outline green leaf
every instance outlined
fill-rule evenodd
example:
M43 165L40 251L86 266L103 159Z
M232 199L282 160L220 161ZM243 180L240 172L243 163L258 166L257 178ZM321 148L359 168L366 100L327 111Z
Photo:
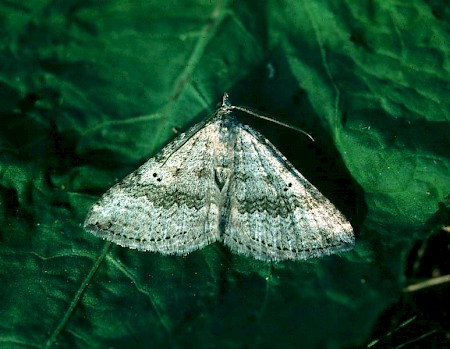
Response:
M448 211L449 177L448 71L449 13L443 1L380 1L365 2L301 1L133 1L129 0L44 2L39 0L20 2L12 0L0 3L0 63L0 283L0 346L7 348L97 347L290 348L339 348L366 343L380 314L399 297L405 284L404 267L412 245L445 222L433 220L440 208ZM297 168L347 215L358 234L355 251L302 262L265 263L231 253L218 243L184 257L137 252L106 243L83 231L82 223L90 205L108 188L153 155L179 132L212 113L226 90L234 104L251 106L311 133L317 141L313 145L303 134L258 120L242 118L265 134Z

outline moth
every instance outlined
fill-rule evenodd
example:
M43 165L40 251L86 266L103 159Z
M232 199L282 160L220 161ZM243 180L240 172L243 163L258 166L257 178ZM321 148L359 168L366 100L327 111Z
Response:
M353 228L340 211L326 198L259 132L237 120L234 115L236 110L253 113L244 107L233 106L225 93L221 105L212 117L195 125L168 144L155 156L151 158L134 172L108 190L90 210L84 223L84 229L97 236L125 247L171 255L185 255L218 240L235 252L266 261L297 260L323 256L351 249L354 244Z

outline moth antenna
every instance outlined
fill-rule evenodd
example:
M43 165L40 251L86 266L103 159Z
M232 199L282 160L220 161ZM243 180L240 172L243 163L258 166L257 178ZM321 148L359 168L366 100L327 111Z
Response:
M277 120L271 117L266 116L247 107L230 105L229 96L227 92L224 92L221 109L228 110L238 110L267 121L269 121L282 126L288 128L292 129L305 135L310 138L312 142L315 142L314 138L310 134L303 130L297 127Z
M228 107L229 109L233 109L241 111L251 115L274 123L294 130L303 134L310 138L312 142L315 142L314 138L308 133L305 131L297 127L277 120L268 116L263 115L250 109L246 107L229 105L228 99L228 95L226 93L224 96L224 102L228 103ZM226 94L226 99L225 97Z

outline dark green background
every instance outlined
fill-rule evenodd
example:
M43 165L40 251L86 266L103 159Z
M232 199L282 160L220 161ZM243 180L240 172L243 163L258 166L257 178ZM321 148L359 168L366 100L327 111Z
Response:
M97 1L4 1L0 1L0 312L0 348L76 348L99 347L130 348L340 348L367 344L379 315L399 298L406 283L405 266L414 242L426 238L443 223L440 212L448 212L449 176L449 5L447 1L397 0L351 1L143 1L121 0ZM218 243L184 257L143 253L111 245L83 231L82 223L90 205L110 186L144 162L181 131L213 112L224 91L228 91L234 104L251 106L307 131L317 140L314 144L297 132L247 117L241 119L261 131L292 161L295 166L345 213L356 230L357 242L353 251L319 259L298 262L266 263L232 254Z

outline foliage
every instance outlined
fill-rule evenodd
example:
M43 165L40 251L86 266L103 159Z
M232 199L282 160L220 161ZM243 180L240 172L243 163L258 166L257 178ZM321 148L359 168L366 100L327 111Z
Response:
M57 347L297 348L339 348L366 342L380 313L399 297L405 282L404 267L413 244L444 222L434 219L449 208L445 198L449 192L448 62L449 12L443 1L224 1L137 1L127 0L50 2L41 0L25 1L0 1L0 32L3 39L0 48L0 228L0 344L4 348ZM230 253L218 243L184 257L143 253L111 245L83 231L81 225L88 208L108 187L153 155L177 133L210 114L224 91L228 91L234 104L248 105L308 131L317 141L313 144L299 133L257 120L244 118L273 142L295 166L348 216L357 233L357 246L352 252L304 262L264 263Z

